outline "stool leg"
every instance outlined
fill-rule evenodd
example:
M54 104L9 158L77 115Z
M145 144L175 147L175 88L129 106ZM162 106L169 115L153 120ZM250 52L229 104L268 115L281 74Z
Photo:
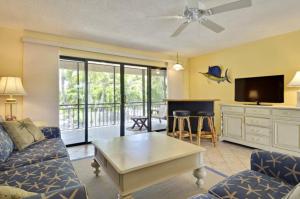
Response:
M212 141L215 148L216 145L216 135L213 123L212 118L213 117L208 117L208 121L212 136Z
M189 132L190 143L193 143L192 136L191 126L190 122L190 118L188 117L184 119L188 120L187 121Z
M174 117L173 124L173 137L176 137L176 123L177 119L178 118Z
M197 135L197 144L200 145L201 139L201 134L203 122L203 118L201 116L197 118L199 119L198 120Z
M179 139L182 140L182 135L184 128L183 124L184 126L184 120L181 118L177 119L179 120Z

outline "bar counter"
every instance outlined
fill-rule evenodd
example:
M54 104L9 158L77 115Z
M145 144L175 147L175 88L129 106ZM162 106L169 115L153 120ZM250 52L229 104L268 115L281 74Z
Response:
M167 100L168 123L167 132L172 132L173 130L173 111L178 110L187 110L191 112L190 123L191 121L191 127L192 133L196 133L197 131L198 119L197 112L201 111L208 112L214 112L214 105L215 101L220 101L217 99L167 99L166 102ZM204 121L204 130L209 130L207 123L207 121ZM185 130L187 130L187 123L185 126Z

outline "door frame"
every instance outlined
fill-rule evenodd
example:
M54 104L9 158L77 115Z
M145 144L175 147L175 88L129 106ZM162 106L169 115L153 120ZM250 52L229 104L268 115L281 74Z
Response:
M87 58L83 58L70 56L60 55L59 58L60 59L68 60L73 61L80 61L84 62L85 83L85 98L84 103L85 103L84 107L85 107L84 113L85 117L85 125L84 129L85 135L85 140L86 141L72 144L65 145L68 147L82 145L91 143L91 141L88 141L88 116L89 118L88 109L88 80L89 82L88 75L88 63L89 61L100 62L104 62L112 64L116 64L120 65L120 121L120 136L125 136L125 65L128 66L140 67L147 68L147 106L148 128L148 132L152 132L151 118L152 120L151 113L152 102L151 87L151 71L152 69L167 70L167 68L152 66L141 64L135 64L123 62L110 61L97 59Z

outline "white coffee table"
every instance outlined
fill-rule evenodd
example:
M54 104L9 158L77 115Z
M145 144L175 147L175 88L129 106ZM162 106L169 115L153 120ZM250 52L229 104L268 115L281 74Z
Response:
M95 173L97 177L100 172L99 166L108 173L107 174L115 184L119 192L118 198L132 199L132 193L175 176L194 169L193 175L197 179L196 184L200 186L204 183L203 179L206 174L203 159L204 148L184 142L160 133L144 133L135 135L114 138L110 140L101 140L93 142L95 149L95 156L92 165L95 169L94 173Z

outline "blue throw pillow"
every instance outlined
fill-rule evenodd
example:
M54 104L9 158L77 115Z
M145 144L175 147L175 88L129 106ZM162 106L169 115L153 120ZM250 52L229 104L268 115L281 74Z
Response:
M12 152L14 148L14 145L11 139L5 131L1 124L0 125L0 163L1 163L5 162Z

